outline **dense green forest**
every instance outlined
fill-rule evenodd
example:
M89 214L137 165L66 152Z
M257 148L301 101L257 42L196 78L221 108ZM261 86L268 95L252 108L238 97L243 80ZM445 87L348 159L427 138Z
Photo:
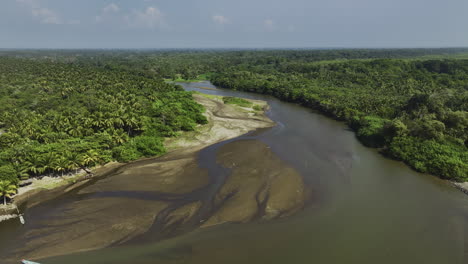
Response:
M56 175L112 160L127 161L163 153L162 137L173 136L178 130L192 130L198 124L206 122L200 106L194 102L190 94L163 80L186 80L209 79L216 85L226 88L272 95L283 100L300 104L339 120L347 122L362 142L368 146L380 148L385 155L405 162L418 171L434 174L444 178L460 181L468 181L468 49L353 49L349 50L160 50L120 51L116 50L0 51L0 128L4 133L0 137L0 179L16 180L49 173Z
M392 158L403 161L418 171L434 174L444 178L460 181L468 181L468 49L404 49L358 50L285 50L205 52L200 54L194 51L171 56L167 55L156 58L160 67L153 65L152 69L165 77L195 79L202 74L207 77L216 85L226 88L272 95L283 100L300 104L347 123L355 131L358 138L367 146L380 148L382 153ZM181 59L184 63L173 62ZM166 58L174 59L169 62Z
M15 58L6 56L0 58L0 128L3 132L0 138L0 180L17 183L19 179L26 179L33 176L48 174L62 175L68 172L114 160L129 161L144 157L159 155L164 152L163 138L174 135L177 131L194 129L196 125L206 123L203 107L193 100L191 93L183 91L181 87L164 82L161 78L136 70L129 71L118 67L101 67L90 64L64 62L47 59L29 58Z
M301 104L348 123L356 132L359 139L368 146L382 148L383 153L406 162L418 171L432 173L442 177L457 180L467 180L468 174L468 60L426 60L374 59L370 60L328 61L305 63L287 62L272 66L235 67L212 76L213 83L220 86L239 90L270 94L284 100Z

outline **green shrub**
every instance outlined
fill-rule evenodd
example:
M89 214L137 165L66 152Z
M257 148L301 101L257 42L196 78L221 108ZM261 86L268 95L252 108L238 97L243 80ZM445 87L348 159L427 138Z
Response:
M264 109L259 105L254 105L253 108L255 111L261 111Z
M141 157L141 155L136 148L135 145L129 142L121 146L117 147L113 149L113 156L117 161L122 162L128 162L134 160L135 160Z
M412 137L395 137L386 151L386 153L395 158L403 160L415 169L421 172L430 172L444 178L459 181L468 181L468 154L464 148L454 145L440 143L433 140L425 140Z
M357 136L365 145L373 147L380 147L384 146L385 142L384 134L384 130L383 130L386 120L378 117L370 116L365 116L359 120L357 125L358 129L357 130Z
M388 142L391 141L394 137L401 136L406 136L408 133L408 129L406 125L400 120L393 120L385 123L383 128L383 132L384 136Z
M136 160L142 157L150 157L159 155L164 154L165 150L162 138L147 136L139 136L134 138L130 141L118 147L114 148L112 152L115 159L120 162L127 162L131 161Z
M412 136L419 137L425 139L432 139L441 140L444 138L445 124L437 120L434 120L426 118L424 119L420 119L413 122L412 121L412 126L410 128L410 133Z
M160 138L144 136L138 136L140 137L135 137L132 142L138 152L142 156L149 157L164 154L165 150L162 139Z
M19 180L17 171L15 170L13 166L10 165L0 166L0 181L6 181L10 182L14 184L17 184Z

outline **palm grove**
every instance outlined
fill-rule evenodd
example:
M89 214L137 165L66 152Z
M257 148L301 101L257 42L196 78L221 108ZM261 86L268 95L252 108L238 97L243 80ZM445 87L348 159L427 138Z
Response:
M190 93L183 91L181 87L167 83L157 77L138 71L123 70L116 67L99 67L87 64L61 62L49 59L4 57L0 57L0 125L3 133L0 137L0 185L5 191L2 196L11 195L12 189L11 184L16 185L18 181L45 174L61 175L114 160L125 162L143 157L155 156L164 153L163 138L175 135L177 131L194 129L196 125L206 123L202 106L195 102Z
M206 123L202 107L193 101L191 94L163 80L189 80L208 78L215 84L227 88L273 95L283 100L300 104L347 123L355 131L358 138L366 145L379 148L385 155L405 162L418 171L431 173L444 178L460 181L468 181L468 49L407 49L385 50L279 50L145 51L36 51L0 52L0 132L0 180L9 188L19 180L46 174L60 175L115 160L124 162L164 153L163 138L176 135L180 130L193 130L197 124Z

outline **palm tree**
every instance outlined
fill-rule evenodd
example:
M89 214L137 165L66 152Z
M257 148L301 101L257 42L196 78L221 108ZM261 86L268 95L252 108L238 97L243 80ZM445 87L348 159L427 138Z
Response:
M41 166L39 169L39 171L41 174L50 170L53 170L55 162L57 161L59 157L56 153L51 152L47 152L49 153L42 154L40 160L41 158Z
M77 152L70 152L66 154L66 159L68 159L71 164L70 163L70 167L75 169L76 170L75 173L78 173L78 169L82 167L83 158L81 154Z
M89 165L91 165L92 166L100 163L101 161L102 163L102 159L96 150L89 150L83 155L82 166L85 167ZM87 172L89 171L84 170Z
M41 173L41 160L42 162L40 155L36 153L30 153L27 158L27 159L25 163L28 167L28 171L32 172L31 173L36 175Z
M64 157L62 157L55 161L54 166L54 170L60 173L62 178L64 176L64 172L70 170L68 169L72 168L72 165L70 161Z
M76 125L72 125L68 128L67 133L73 137L77 137L81 136L81 126Z
M4 205L6 205L6 200L7 198L11 198L15 193L16 195L17 187L17 186L8 181L0 181L0 197L3 197L4 199Z
M12 165L17 174L18 178L21 180L27 180L29 177L28 171L28 167L27 164L23 164L17 161L16 161L12 163Z
M120 115L118 115L114 117L113 116L112 121L115 127L123 127L124 125L124 121Z
M129 139L129 137L126 132L122 129L117 129L119 130L113 130L111 135L112 137L113 143L117 145L120 145L128 141Z
M131 114L127 114L127 113L122 117L125 123L125 127L127 128L127 132L128 136L131 136L131 131L139 128L139 122L137 118L133 115Z

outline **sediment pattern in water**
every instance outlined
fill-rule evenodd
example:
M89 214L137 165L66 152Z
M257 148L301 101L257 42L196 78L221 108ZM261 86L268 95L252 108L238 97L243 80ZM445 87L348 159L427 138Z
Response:
M246 222L256 219L272 219L292 214L302 208L306 196L302 178L298 173L273 154L267 145L254 139L240 139L213 145L196 153L174 152L161 158L136 162L123 167L107 177L82 187L61 200L54 201L56 207L46 215L39 213L41 206L32 209L31 215L38 213L32 225L26 226L21 239L12 246L13 252L9 259L16 259L26 257L34 259L123 244L155 241L200 227L205 227L228 222Z

